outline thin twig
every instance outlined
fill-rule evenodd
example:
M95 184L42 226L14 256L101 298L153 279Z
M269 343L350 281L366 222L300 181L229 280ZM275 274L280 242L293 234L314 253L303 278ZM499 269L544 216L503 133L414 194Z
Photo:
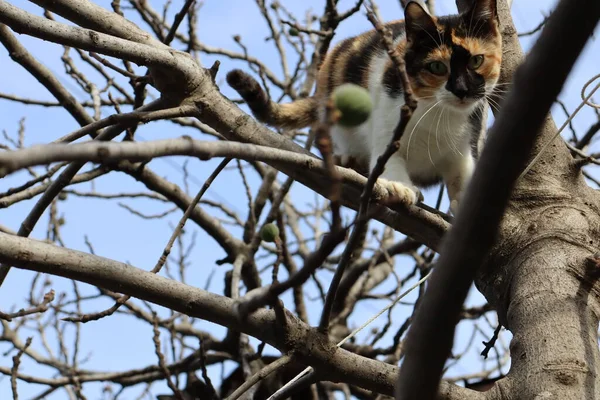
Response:
M10 322L12 319L25 316L39 313L43 313L47 311L50 303L54 300L55 294L54 290L51 290L45 294L42 303L34 307L27 309L22 309L17 312L9 314L4 313L0 311L0 318Z
M178 400L184 400L183 395L177 386L172 382L171 377L171 373L167 367L165 359L161 349L160 334L158 322L158 317L155 312L153 315L153 341L155 348L155 354L157 355L158 361L159 366L162 372L165 377L166 382L169 387L173 392L175 396Z
M219 399L216 391L208 374L206 366L206 351L203 338L200 338L199 341L200 360L202 375L205 383L208 387L212 394L213 399Z
M411 90L404 61L394 46L392 35L389 29L378 21L372 12L368 12L367 16L381 36L390 57L396 66L403 85L404 99L405 103L401 108L400 119L391 140L383 154L379 156L375 166L369 175L367 182L362 192L360 204L356 219L356 223L330 285L319 324L319 330L325 333L328 329L330 317L337 290L354 249L360 238L360 233L368 222L368 219L363 218L368 212L371 198L376 181L383 172L386 163L398 149L400 140L416 106L416 102Z
M154 111L150 111L136 110L129 113L121 114L113 114L106 118L89 124L77 130L54 141L53 143L69 143L89 134L94 138L98 130L112 125L121 124L136 125L140 123L146 123L151 121L184 117L193 115L196 110L194 106L179 106L171 108Z
M228 397L224 400L237 400L253 386L260 381L264 379L272 373L288 364L291 360L291 356L285 355L275 361L266 366L256 373L249 378L240 386Z
M28 337L25 344L12 359L13 361L13 366L11 370L11 387L13 395L13 400L18 400L17 383L17 378L18 370L21 360L22 356L26 350L31 344L32 340L32 337Z
M169 45L174 38L178 28L190 8L195 1L196 0L186 0L179 13L176 14L175 18L170 30L162 43Z
M502 327L502 325L498 324L491 339L489 341L485 341L481 342L486 346L480 354L486 359L488 358L489 351L493 348L497 340Z

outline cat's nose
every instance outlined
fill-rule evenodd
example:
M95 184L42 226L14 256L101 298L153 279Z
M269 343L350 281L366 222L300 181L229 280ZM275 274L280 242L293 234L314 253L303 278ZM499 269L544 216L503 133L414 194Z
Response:
M468 93L468 89L464 88L455 88L455 90L453 92L458 98L462 100L466 97Z
M460 76L455 79L449 80L446 87L451 92L462 101L469 93L467 83L464 78Z

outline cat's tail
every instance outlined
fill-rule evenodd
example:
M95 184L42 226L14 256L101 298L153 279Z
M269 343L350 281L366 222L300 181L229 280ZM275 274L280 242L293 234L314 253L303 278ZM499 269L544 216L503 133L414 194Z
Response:
M229 85L239 93L246 102L255 117L260 121L271 126L290 129L298 129L308 126L317 120L318 116L318 101L313 97L300 99L291 103L283 104L278 104L270 100L257 81L252 77L238 68L229 72L226 78Z

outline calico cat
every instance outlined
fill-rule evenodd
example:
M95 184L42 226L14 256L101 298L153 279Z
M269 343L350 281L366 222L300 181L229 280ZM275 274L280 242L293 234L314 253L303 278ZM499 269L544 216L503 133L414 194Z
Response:
M487 117L487 100L499 78L502 49L497 17L496 0L475 0L469 11L460 14L436 18L429 15L418 2L410 2L405 8L405 20L386 24L393 34L395 46L405 60L408 78L418 105L401 139L399 150L390 158L379 182L386 186L391 195L406 204L415 204L420 194L414 184L425 187L443 180L447 186L452 210L455 211L462 192L471 177ZM400 77L397 68L390 59L378 32L373 30L342 41L328 53L319 70L315 95L286 104L271 102L256 80L240 70L228 72L227 81L244 99L258 120L273 126L292 129L309 126L323 116L325 101L337 86L346 83L358 84L369 91L373 104L373 110L368 120L358 127L348 128L337 125L331 131L335 154L365 163L372 169L390 141L400 116L400 108L404 103Z

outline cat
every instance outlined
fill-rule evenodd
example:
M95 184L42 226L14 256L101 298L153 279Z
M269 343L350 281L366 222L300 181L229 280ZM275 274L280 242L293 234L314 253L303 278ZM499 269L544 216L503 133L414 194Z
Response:
M394 21L386 24L393 34L394 45L405 61L409 82L418 104L402 136L399 149L389 160L379 181L397 201L411 206L419 201L420 193L416 186L425 187L444 181L451 203L451 210L455 213L462 193L472 175L487 120L487 99L491 94L499 78L502 53L502 43L498 23L496 0L475 0L469 10L461 14L434 18L417 2L409 2L405 8L405 20ZM331 130L334 154L366 164L372 169L390 141L400 118L400 107L405 103L399 71L389 57L380 35L375 29L340 42L326 56L319 70L315 95L285 104L271 102L256 80L241 70L231 70L227 76L227 83L240 94L259 121L277 127L291 129L306 127L323 118L326 101L335 88L345 83L353 83L367 89L372 99L373 109L368 120L358 127L348 128L336 124Z

